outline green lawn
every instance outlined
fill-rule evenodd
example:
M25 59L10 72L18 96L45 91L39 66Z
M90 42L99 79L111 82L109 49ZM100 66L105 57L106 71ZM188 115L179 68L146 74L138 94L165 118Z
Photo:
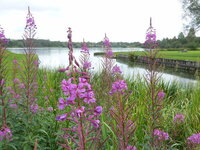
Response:
M200 51L190 51L186 52L174 51L160 51L158 57L161 58L173 59L184 60L199 61L200 61ZM134 52L117 52L115 53L116 55L121 54L126 54L124 55L128 54L127 55L129 54L137 56L144 56L145 54L145 52L141 51L136 51Z

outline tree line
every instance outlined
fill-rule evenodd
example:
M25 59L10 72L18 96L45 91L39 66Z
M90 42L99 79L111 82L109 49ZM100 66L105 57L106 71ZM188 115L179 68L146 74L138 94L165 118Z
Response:
M42 39L36 39L35 41L35 45L33 46L38 47L67 47L67 42L55 41L46 40ZM112 42L112 47L119 47L123 48L136 47L143 47L143 44L139 42ZM23 40L10 40L8 46L9 47L16 47L23 48L24 46ZM102 47L103 44L102 41L100 42L86 42L89 48L90 47ZM73 47L76 48L80 48L82 43L83 42L73 42Z
M191 28L187 35L185 36L182 31L176 38L176 36L173 38L166 38L157 41L158 43L159 48L166 48L164 49L173 48L181 48L192 49L194 50L200 47L200 37L196 37L194 28ZM35 42L35 47L60 47L62 48L67 47L67 42L55 41L46 40L40 39L36 39ZM129 48L135 47L139 47L144 48L144 44L139 42L112 42L112 47ZM19 48L23 48L24 46L23 40L10 40L8 46L8 47L12 48L16 47ZM95 42L97 43L91 42L87 42L88 47L95 47L99 48L103 46L102 41L100 42ZM80 48L82 43L83 42L73 42L73 47L76 48Z
M170 38L165 38L161 40L158 40L158 44L160 48L183 48L195 50L199 47L200 47L200 37L196 37L195 33L195 29L194 28L190 28L190 29L187 35L186 36L182 33L184 32L179 33L179 34L176 38L176 35L174 38L168 39Z

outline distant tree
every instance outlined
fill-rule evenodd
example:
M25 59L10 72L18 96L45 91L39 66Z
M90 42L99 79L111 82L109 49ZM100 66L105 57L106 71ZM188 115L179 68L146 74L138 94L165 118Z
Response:
M180 32L178 36L178 40L180 44L180 47L184 47L184 46L187 42L187 41L183 33L184 32Z
M183 33L184 32L180 32L178 36L178 39L184 39L185 37Z
M198 45L195 41L196 40L195 29L194 28L190 28L190 29L187 36L186 37L187 42L187 46L185 46L191 49L195 49L199 46Z

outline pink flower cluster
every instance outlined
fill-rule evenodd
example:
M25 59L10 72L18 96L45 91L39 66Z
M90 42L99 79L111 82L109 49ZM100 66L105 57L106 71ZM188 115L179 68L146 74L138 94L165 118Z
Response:
M38 113L36 112L40 109L39 108L38 104L34 104L30 106L30 110L33 114Z
M105 52L106 50L105 54L106 52L106 57L110 58L114 55L113 54L111 47L111 44L108 37L105 35L104 39L103 44L105 47Z
M89 49L86 43L84 41L81 47L82 52L81 50L81 52L89 53Z
M158 95L158 99L163 99L165 97L165 93L163 91L159 91L161 92L158 92L157 97Z
M112 69L112 74L115 74L113 75L117 74L121 74L122 72L119 66L115 65Z
M25 85L21 82L20 81L18 78L14 78L13 81L14 86L15 84L15 89L13 89L11 88L13 87L9 87L7 88L10 95L11 96L9 100L10 106L11 107L17 107L18 102L19 103L21 96L22 92L21 94L21 91L17 90L16 89L22 89L20 90L25 89Z
M156 31L152 26L152 21L150 17L150 26L147 30L146 35L146 39L145 43L144 43L146 47L151 49L156 47L157 46L156 37Z
M162 131L158 129L155 129L154 132L154 136L158 139L156 140L163 141L170 139L169 138L169 137L168 133Z
M173 120L174 122L179 123L183 123L185 120L184 116L182 115L184 114L176 114Z
M124 80L119 80L117 81L112 84L112 88L110 92L108 93L112 94L116 92L121 92L123 95L126 89L127 90L128 89L127 84Z
M136 147L134 146L129 145L129 147L128 145L126 150L136 150Z
M30 10L29 6L28 8L28 14L26 18L26 25L25 29L29 29L30 31L30 29L35 30L36 29L36 25L34 19L34 18L31 13Z
M90 104L90 103L94 103L96 101L94 95L94 93L92 89L90 84L89 84L85 78L79 77L79 83L77 84L73 84L72 81L76 79L72 78L71 78L66 81L65 78L62 82L61 85L64 95L69 96L66 99L66 101L62 98L59 99L59 107L60 109L64 109L64 107L69 105L71 104L75 104L75 99L83 99L84 102Z
M146 42L156 42L156 34L154 30L151 31L146 34Z
M106 56L111 57L113 56L113 54L112 50L108 50L107 52L106 50Z
M3 28L0 27L0 45L2 43L3 44L7 44L8 42L8 40L5 36Z
M103 40L103 45L106 47L111 47L111 44L107 36L105 34L104 42Z
M193 135L187 138L188 143L191 144L200 144L200 133L196 133L198 134L193 134Z
M72 117L76 123L77 118L81 118L79 117L83 116L87 119L86 120L90 121L93 126L95 127L99 127L100 120L94 120L94 118L102 113L102 107L100 106L98 106L94 109L87 109L85 108L87 107L78 105L78 100L79 102L79 103L87 105L95 102L96 101L95 96L90 84L88 82L85 78L81 77L79 77L79 83L77 84L75 84L72 82L76 80L73 78L68 79L67 81L64 79L61 84L62 90L64 94L64 95L68 96L64 99L65 98L60 98L59 101L59 109L63 109L67 106L70 106L72 110L71 112L57 116L56 119L56 120L61 121L63 121L70 117Z
M91 62L84 62L83 65L83 69L86 69L84 70L89 69L90 69L92 65L91 66Z
M89 60L90 55L88 46L87 45L83 39L82 47L81 48L81 52L82 54L80 58L80 61L84 70L88 70L91 69L91 65L92 66L90 61Z
M2 127L1 129L0 127L0 141L5 140L11 140L12 134L10 129L6 127Z

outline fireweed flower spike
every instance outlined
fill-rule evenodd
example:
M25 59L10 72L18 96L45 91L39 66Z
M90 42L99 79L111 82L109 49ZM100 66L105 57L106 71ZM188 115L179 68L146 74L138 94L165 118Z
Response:
M156 36L156 31L152 26L152 20L150 17L150 26L147 30L146 35L146 40L144 44L146 45L144 46L150 49L153 49L157 47Z
M72 37L72 32L70 27L68 31L68 36L69 42L68 40L69 56L69 65L66 69L72 71L66 75L71 77L67 79L63 79L61 83L61 87L64 97L59 98L58 108L64 111L67 107L67 112L56 117L56 121L63 121L68 120L73 127L72 128L61 128L64 132L63 138L70 138L75 145L77 149L83 150L93 148L95 149L96 145L95 143L99 141L100 129L100 122L99 118L103 110L102 106L96 106L96 101L94 92L89 82L89 78L87 72L81 72L77 69L82 69L76 61L75 57L73 56ZM82 44L82 50L85 55L89 55L88 49L85 43ZM67 139L65 139L66 143L60 145L67 149L72 149L70 144Z
M118 81L117 81L112 84L112 88L110 92L110 94L112 94L116 92L121 92L119 93L123 94L126 92L124 91L128 89L126 82L124 80L120 80Z
M105 33L105 36L103 40L103 46L105 54L103 57L102 62L102 71L100 79L102 80L101 83L102 83L101 85L101 89L103 89L103 91L101 91L102 95L101 97L105 97L105 102L107 102L108 97L107 93L108 94L111 88L113 80L114 76L113 78L112 69L114 64L112 58L112 53L111 44L109 40L109 39ZM107 103L108 108L110 108L110 103Z
M107 38L106 33L104 38L103 45L104 43L106 57L111 58L113 57L113 53L111 48L111 44L108 37Z
M131 146L129 145L126 150L136 150L136 147L135 146Z
M73 50L72 37L72 31L70 27L69 26L67 33L68 33L67 37L68 39L68 43L67 45L69 50L68 57L69 61L69 65L65 68L62 68L57 71L62 72L64 72L68 70L71 71L66 74L69 76L75 73L76 71L76 73L78 72L78 68L80 68L80 66L78 62L74 56L73 54ZM81 73L80 71L79 73Z
M87 45L84 40L83 38L83 41L81 49L81 54L80 59L81 65L81 69L85 72L89 71L91 68L91 63L89 59L90 57L89 49Z
M132 146L129 145L129 143L131 139L133 136L135 129L135 125L133 121L131 121L132 117L131 112L134 105L129 102L128 103L128 98L130 95L130 94L127 90L128 88L126 82L123 80L118 80L112 84L112 88L110 92L110 93L112 96L112 105L113 105L110 109L110 114L112 119L113 119L112 123L115 122L115 126L112 124L111 125L112 129L117 137L119 142L118 148L121 150L135 150L136 148Z
M185 122L185 119L183 114L176 114L173 120L175 123L181 123Z
M78 67L79 69L79 64L73 54L73 50L72 37L72 31L70 27L69 26L67 33L68 31L68 37L67 35L68 39L68 44L69 54L68 52L69 58L69 64L67 68L67 71L71 65L72 69L77 68Z
M29 6L28 9L28 13L26 19L25 33L24 33L23 37L24 41L24 45L25 59L23 62L25 70L24 74L23 75L22 80L26 88L25 90L26 100L26 106L28 110L27 111L31 110L34 114L35 113L37 109L36 101L37 83L37 82L38 62L34 46L34 38L36 34L36 29L37 29L33 15L32 15Z
M122 72L119 66L115 65L112 69L112 74L114 75L118 74L122 74Z
M155 129L153 133L154 137L154 141L153 145L154 143L154 148L157 149L166 149L166 148L163 143L168 140L169 140L169 136L167 132L164 132L158 129Z
M190 149L194 149L198 147L199 145L200 147L200 133L196 133L198 134L193 134L193 135L187 138L187 142L189 150Z
M8 40L5 36L3 28L0 27L0 95L1 99L0 97L1 104L0 102L2 109L3 107L2 112L2 127L0 127L0 141L5 140L11 140L11 136L12 136L11 130L7 127L7 111L5 99L5 89L6 75L6 71L8 71L4 68L8 68L6 66L7 63L5 58L6 56L6 55L5 51Z
M5 36L3 28L0 26L0 40L1 46L6 46L7 43L8 45L8 41L9 41Z
M122 77L122 72L119 66L115 65L112 69L112 74L114 78L115 82L117 80L120 80Z
M162 91L158 92L158 96L157 94L158 98L159 99L163 99L165 97L165 93Z
M80 149L86 146L86 142L87 144L90 140L94 141L98 139L92 138L89 140L86 140L86 137L88 137L89 133L95 131L93 128L99 128L100 124L100 122L97 118L101 115L102 111L102 107L98 105L95 109L91 109L96 101L95 96L90 84L89 84L87 80L81 77L77 80L74 78L70 78L67 80L64 79L61 84L62 89L63 93L66 97L64 98L60 98L59 101L59 109L65 109L66 107L70 107L71 111L56 117L56 120L61 121L69 120L71 122L76 124L74 130L73 129L74 135L73 137L69 136L71 135L69 131L73 131L71 130L67 128L63 128L63 131L64 129L66 135L72 139L72 141L76 141L75 144L76 143ZM68 143L65 143L61 145L66 148L69 146ZM78 141L74 140L76 139L76 136L79 140Z
M105 35L103 42L104 49L105 53L105 55L103 59L102 65L103 71L105 75L103 76L106 76L102 78L105 79L107 78L110 82L112 78L112 77L113 59L112 61L113 53L111 48L111 44L106 34Z
M161 77L162 76L158 75L158 69L157 62L156 58L158 54L158 50L156 50L157 46L158 46L156 40L156 31L153 27L152 24L152 20L150 17L150 25L146 32L146 39L144 43L145 46L147 50L145 51L147 58L148 68L147 73L145 78L147 85L148 92L148 96L146 99L147 114L149 115L148 125L150 129L151 138L152 140L150 141L152 148L160 148L161 144L160 146L156 141L154 130L159 126L160 121L161 117L161 113L163 102L165 95L165 94L161 89L159 85L159 82Z
M0 141L5 140L12 140L11 136L12 138L12 135L11 130L5 126L1 128L0 129Z
M168 133L162 131L157 129L154 130L154 135L158 141L164 141L169 139L169 137Z

